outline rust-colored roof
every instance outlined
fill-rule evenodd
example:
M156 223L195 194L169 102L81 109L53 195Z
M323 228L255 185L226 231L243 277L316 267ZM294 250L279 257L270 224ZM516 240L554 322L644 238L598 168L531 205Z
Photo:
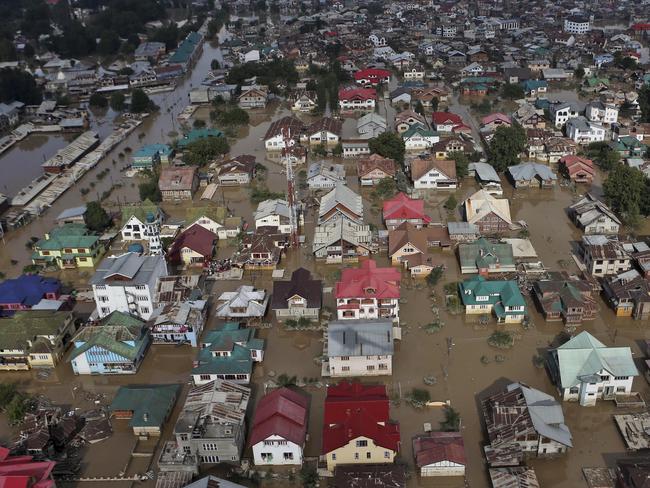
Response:
M411 174L414 181L419 179L429 171L432 169L436 169L446 176L450 179L456 179L456 172L455 161L451 160L438 160L430 157L425 159L421 158L417 158L411 162Z

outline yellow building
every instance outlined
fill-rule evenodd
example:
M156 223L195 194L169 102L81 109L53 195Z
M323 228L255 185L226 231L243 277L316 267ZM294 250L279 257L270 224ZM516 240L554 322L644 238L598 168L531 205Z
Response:
M60 269L65 269L89 267L95 267L104 252L98 236L92 234L83 224L75 223L70 223L53 229L34 245L32 259L33 264L50 265L54 264Z
M332 473L338 464L344 465L355 464L388 464L393 463L397 452L391 448L378 445L371 437L360 436L350 440L342 446L327 453L326 455L327 469Z

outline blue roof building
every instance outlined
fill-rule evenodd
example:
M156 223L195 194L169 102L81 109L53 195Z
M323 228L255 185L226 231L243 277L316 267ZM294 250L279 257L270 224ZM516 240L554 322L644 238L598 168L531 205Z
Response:
M23 275L14 279L8 279L0 283L0 315L10 315L19 310L25 310L30 309L44 299L55 300L59 298L61 291L61 284L59 280L51 278L46 278L39 275Z
M143 147L133 154L133 169L151 169L156 164L164 163L165 164L169 164L170 160L173 155L173 149L169 146L165 144L150 144Z

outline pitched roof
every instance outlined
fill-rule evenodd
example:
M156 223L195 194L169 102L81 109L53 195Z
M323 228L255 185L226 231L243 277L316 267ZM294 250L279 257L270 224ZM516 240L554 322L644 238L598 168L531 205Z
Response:
M358 175L361 177L376 169L381 170L389 176L393 176L396 174L395 161L389 158L385 158L377 154L373 154L369 156L361 159L357 162Z
M37 304L47 294L60 292L61 284L59 280L52 278L46 278L39 275L22 275L14 279L7 279L0 283L0 304L21 304L25 306L32 306Z
M434 125L455 125L463 123L462 118L458 115L454 113L450 112L433 112L432 117L432 121Z
M307 127L306 131L308 135L311 135L320 132L325 131L340 135L342 130L343 123L341 120L328 117L323 117L313 123Z
M188 167L167 167L162 169L159 179L158 186L161 191L174 191L193 190L194 188L195 179L197 176L197 168L192 166Z
M153 272L160 263L165 261L164 257L159 255L151 256L141 256L136 253L131 252L115 257L107 257L99 264L95 273L90 281L90 285L101 285L110 284L115 280L122 286L131 286L141 284L147 284Z
M460 432L432 432L426 434L415 436L412 441L413 447L413 452L416 465L420 468L432 464L448 461L462 465L466 465L466 458L464 448L464 441Z
M287 388L280 388L267 394L259 401L254 415L249 445L252 446L266 439L271 436L276 435L299 446L303 446L306 440L309 400L306 395Z
M338 99L346 101L353 100L370 100L368 99L377 100L377 95L375 88L347 88L343 87L339 89L338 95Z
M286 116L271 123L264 136L264 140L267 140L275 136L283 134L283 130L288 130L292 138L298 137L305 127L302 121L295 117L290 116Z
M497 199L486 191L481 189L469 197L464 203L467 220L470 223L475 223L491 213L493 213L509 224L513 223L510 216L509 200L505 199Z
M384 298L400 298L400 285L401 275L400 270L392 267L382 268L378 268L376 261L371 259L362 262L360 268L346 268L342 270L341 279L335 286L335 298L342 298L367 297Z
M342 183L338 183L336 187L322 197L320 201L319 212L319 219L323 218L326 215L338 205L341 205L360 218L363 216L363 202L361 196Z
M320 309L322 300L322 281L312 279L310 271L302 267L292 272L291 281L275 281L273 284L273 291L271 308L275 310L288 308L288 301L291 297L296 296L306 299L307 303L306 307Z
M174 241L170 250L170 259L179 261L181 258L182 249L187 248L207 258L212 256L214 249L214 244L218 237L216 234L199 225L193 225L181 233Z
M333 481L333 488L405 488L407 479L406 472L406 466L398 464L378 465L344 465L338 464L335 469Z
M345 320L328 322L328 357L353 356L392 355L394 350L393 339L393 328L391 319L376 319L372 320Z
M148 384L146 385L133 385L121 386L118 390L109 408L112 413L119 411L132 411L132 417L129 422L129 426L134 427L157 427L161 428L167 417L170 411L170 407L176 400L183 386L179 384L156 385Z
M508 171L515 181L526 180L524 181L532 180L535 178L539 178L544 181L552 180L553 181L557 180L557 175L548 166L537 163L529 162L508 167Z
M635 376L639 374L633 360L631 351L629 347L607 347L588 332L584 331L553 351L557 364L560 376L561 388L567 388L578 385L584 381L590 382L603 370L608 372L615 376Z
M392 198L383 202L383 215L384 221L390 220L401 219L407 220L420 219L425 223L429 223L432 219L424 213L424 200L418 199L412 199L402 192L400 192Z
M87 326L80 330L73 339L74 343L82 342L83 344L75 348L71 353L70 360L74 359L83 354L93 347L97 347L131 361L135 360L147 342L148 335L144 326L144 322L137 325L113 325Z
M450 179L456 179L456 172L455 161L451 160L439 160L432 157L428 157L426 158L417 158L411 162L410 170L413 181L418 180L432 169L436 169L445 176Z
M324 454L331 452L346 445L351 441L360 437L366 437L373 440L376 445L395 452L399 451L400 441L400 435L399 424L387 422L383 425L377 422L378 420L369 415L363 410L356 409L350 412L350 414L340 423L332 425L325 425L323 429L322 450Z

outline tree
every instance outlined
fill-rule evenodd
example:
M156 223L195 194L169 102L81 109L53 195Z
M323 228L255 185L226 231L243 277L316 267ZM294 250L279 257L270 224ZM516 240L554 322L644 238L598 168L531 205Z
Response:
M11 61L16 60L16 52L13 44L11 40L6 38L0 38L0 62Z
M146 93L141 89L137 88L132 91L130 111L134 113L140 113L145 112L152 109L153 104Z
M423 105L421 101L419 99L414 106L414 111L419 114L423 116L425 116L425 110Z
M602 170L609 171L615 167L620 162L620 154L611 147L608 143L603 141L604 142L596 142L592 143L587 146L587 155L599 165Z
M619 51L614 54L614 65L621 69L626 70L633 70L637 68L637 61L630 57L623 54L623 53Z
M433 97L435 98L432 98L431 103L432 111L438 111L439 104L439 100L437 97Z
M401 165L403 165L404 161L405 146L402 138L398 134L390 132L384 132L378 136L369 140L368 144L371 152L378 154L386 158L393 159Z
M211 62L211 70L217 70L221 67L219 62L217 59L213 59Z
M217 157L229 152L230 148L228 143L225 137L206 137L189 143L183 156L184 161L188 164L200 166L204 165Z
M41 90L36 83L32 75L24 71L10 68L0 69L0 102L5 102L20 101L28 105L36 105L41 103L42 99Z
M445 415L445 419L440 422L440 429L445 432L458 432L460 425L460 414L454 409L450 406L446 406L444 411Z
M124 110L125 104L125 97L123 93L119 92L116 92L111 95L110 102L110 106L113 110L118 112Z
M112 224L111 218L98 201L88 202L86 207L86 211L84 214L84 222L89 229L96 232L102 232Z
M108 56L117 53L120 47L121 43L119 36L114 32L108 31L103 32L99 42L97 46L97 50L100 55L104 56Z
M468 174L468 170L469 160L467 156L464 152L456 151L448 154L448 159L455 161L456 165L456 175L458 179L465 178Z
M635 224L640 214L642 203L642 196L646 188L647 184L645 175L638 169L619 163L610 171L607 178L603 184L603 190L606 202L614 212L618 214L628 223Z
M584 77L585 73L585 71L582 65L579 65L574 71L574 77L579 80L580 80Z
M455 210L458 205L458 203L454 195L453 194L448 197L448 198L444 204L444 208L448 210L449 211L451 211Z
M241 125L245 125L249 123L250 117L247 111L238 107L234 107L229 109L223 110L218 110L214 112L211 116L215 122L219 124L233 126Z
M512 83L507 83L502 86L501 95L503 98L512 100L524 98L525 94L523 87L521 85Z
M9 422L12 425L16 425L20 423L24 420L25 415L30 409L31 399L23 394L21 393L16 393L11 400L7 406L6 411Z
M642 122L650 122L650 85L644 85L639 92L638 101L640 108L642 116Z
M337 157L342 155L343 153L343 147L341 143L338 143L332 150L332 155Z
M432 269L431 273L427 276L426 280L428 285L432 287L436 286L443 275L443 270L442 266L437 266Z
M153 176L149 181L139 184L139 192L140 200L143 201L148 199L154 203L159 203L162 199L162 195L159 189L157 179Z
M391 178L382 178L377 184L373 192L374 195L377 199L382 200L388 199L394 196L397 190L395 180Z
M497 172L504 172L508 167L519 163L519 155L525 149L527 142L526 134L524 130L521 126L515 124L509 127L503 126L498 127L489 145L489 163L494 167Z
M0 409L5 409L9 404L16 394L17 390L16 383L6 383L2 382L4 383L0 383Z
M89 100L89 104L91 107L106 108L108 105L108 101L104 96L99 93L96 92L91 95Z

